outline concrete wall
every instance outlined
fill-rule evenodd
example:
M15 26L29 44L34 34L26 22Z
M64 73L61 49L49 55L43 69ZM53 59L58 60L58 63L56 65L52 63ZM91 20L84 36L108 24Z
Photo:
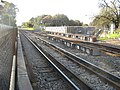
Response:
M58 27L47 27L46 26L45 31L56 32L63 33L67 33L80 34L86 34L91 35L95 29L95 27L91 26L60 26Z
M1 25L0 23L0 90L8 90L10 81L10 76L11 72L12 62L13 56L12 56L14 52L14 42L16 33L14 28L13 30L13 27L5 26L7 25Z
M67 28L65 27L46 27L45 30L46 31L56 32L63 33L67 33Z

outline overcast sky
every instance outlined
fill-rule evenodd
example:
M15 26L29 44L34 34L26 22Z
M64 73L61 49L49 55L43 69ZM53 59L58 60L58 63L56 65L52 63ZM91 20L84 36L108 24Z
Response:
M57 14L63 14L67 15L69 19L78 20L79 20L84 23L89 23L91 21L91 17L92 17L98 13L99 12L98 5L98 0L5 0L11 2L15 4L19 10L18 14L17 15L17 24L20 25L21 25L23 21L24 22L28 21L31 17L35 17L39 15L46 14L54 15Z

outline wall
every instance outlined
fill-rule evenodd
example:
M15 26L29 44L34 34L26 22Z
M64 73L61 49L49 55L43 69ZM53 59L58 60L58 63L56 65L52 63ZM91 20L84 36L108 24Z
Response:
M12 56L14 52L14 44L16 33L16 29L10 26L8 26L0 24L0 90L8 90L10 81L11 70L12 64L12 60L13 56Z
M58 27L47 27L46 26L45 31L56 32L63 33L67 33L80 34L87 34L91 35L95 29L95 27L93 26L60 26Z

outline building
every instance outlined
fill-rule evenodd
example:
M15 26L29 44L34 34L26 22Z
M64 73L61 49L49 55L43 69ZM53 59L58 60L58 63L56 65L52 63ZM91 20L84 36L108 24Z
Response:
M45 27L45 31L48 32L52 32L65 33L79 34L83 34L92 35L94 30L95 30L95 27L93 26L60 26L58 27Z

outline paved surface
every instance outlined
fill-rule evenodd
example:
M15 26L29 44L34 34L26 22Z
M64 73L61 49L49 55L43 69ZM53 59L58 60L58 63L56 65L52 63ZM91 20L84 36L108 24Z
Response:
M26 68L23 55L21 44L20 37L18 37L18 47L17 60L17 64L18 76L17 74L18 82L18 86L19 90L33 90L29 80Z

